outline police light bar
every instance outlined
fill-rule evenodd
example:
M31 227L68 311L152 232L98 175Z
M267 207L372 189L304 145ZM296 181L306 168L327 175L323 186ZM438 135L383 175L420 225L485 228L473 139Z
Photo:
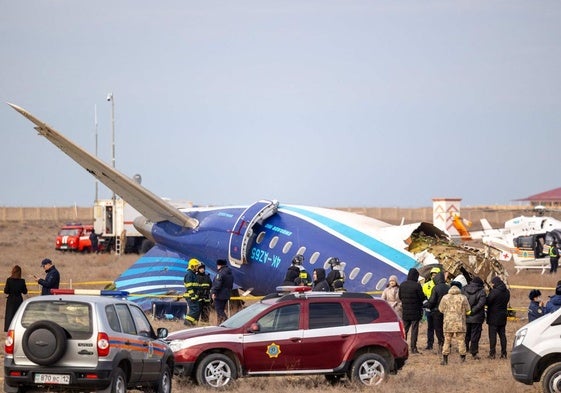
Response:
M300 293L308 291L311 291L312 288L308 286L277 286L276 289L277 292L287 292L291 293L293 292Z
M129 295L129 292L125 291L113 290L107 290L85 289L51 289L50 293L54 295L82 295L105 296L112 296L125 297Z

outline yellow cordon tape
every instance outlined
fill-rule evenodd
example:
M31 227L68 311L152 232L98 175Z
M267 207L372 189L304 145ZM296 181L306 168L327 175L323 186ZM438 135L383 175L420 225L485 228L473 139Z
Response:
M105 287L114 283L113 281L91 281L87 282L60 283L71 288L77 286L87 286L100 285ZM129 294L129 297L165 298L183 299L183 294L167 295L160 295L156 294L152 295L148 294ZM532 290L530 289L549 290L554 292L555 288L549 287L539 287L516 285L509 285L509 289L519 289ZM263 296L239 296L235 297L231 297L230 300L244 300L246 301L259 300L263 298ZM528 307L521 308L513 307L508 310L521 311L526 311ZM365 292L372 295L380 295L383 291ZM40 294L39 290L33 290L28 292L31 294ZM100 291L92 288L91 293L92 295L96 294ZM38 286L38 283L30 283L29 286ZM89 290L84 290L81 294L85 294ZM5 285L0 284L0 288Z

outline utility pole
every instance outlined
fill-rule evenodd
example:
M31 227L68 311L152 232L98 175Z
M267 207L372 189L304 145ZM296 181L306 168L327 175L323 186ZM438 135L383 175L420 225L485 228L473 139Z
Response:
M112 167L115 168L115 104L114 97L113 93L109 93L106 100L111 102L111 114L112 134Z
M114 96L112 92L107 95L107 101L111 101L111 116L112 138L112 167L115 168L115 105ZM115 250L118 254L120 251L117 246L117 238L120 234L115 233L116 223L116 211L117 213L116 204L116 195L113 190L112 199L112 231L114 236L115 242Z
M97 105L94 105L94 121L95 141L95 153L96 159L98 156L98 128L97 109ZM95 201L98 201L99 197L98 193L99 191L99 182L96 177L95 182Z

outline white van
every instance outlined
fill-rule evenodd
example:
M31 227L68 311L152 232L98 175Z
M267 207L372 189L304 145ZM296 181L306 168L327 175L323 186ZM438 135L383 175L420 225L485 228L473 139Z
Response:
M561 308L553 313L544 315L519 329L516 333L513 348L510 359L512 375L518 381L531 386L534 382L541 382L542 392L557 392L561 391Z

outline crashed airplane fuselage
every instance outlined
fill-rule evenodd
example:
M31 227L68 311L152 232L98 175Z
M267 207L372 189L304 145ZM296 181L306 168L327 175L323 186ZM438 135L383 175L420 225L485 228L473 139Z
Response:
M154 240L156 245L115 281L116 288L131 292L136 300L164 294L181 294L184 290L183 279L188 259L195 258L201 260L211 272L215 272L217 259L227 259L233 273L236 286L255 295L262 295L273 292L281 284L295 254L304 255L304 266L309 272L316 268L328 268L327 260L331 257L337 257L341 260L346 277L345 288L350 291L369 292L382 289L390 275L396 275L400 281L404 280L409 269L420 266L417 256L424 250L417 248L414 253L407 251L408 245L419 236L427 236L434 239L446 239L446 234L431 224L423 223L394 226L372 218L333 209L280 204L276 201L262 200L247 206L215 207L178 209L76 145L55 130L20 107L10 104L16 110L35 124L37 131L126 201L143 215L135 220L135 227L146 236Z

